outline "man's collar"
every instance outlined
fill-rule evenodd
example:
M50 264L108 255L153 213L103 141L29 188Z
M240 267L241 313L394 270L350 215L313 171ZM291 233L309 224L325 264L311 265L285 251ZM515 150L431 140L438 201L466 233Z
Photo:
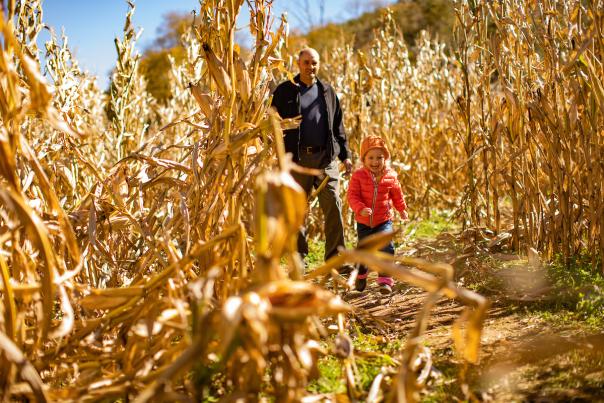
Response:
M299 85L303 84L304 85L306 86L307 85L303 83L300 78L300 74L297 74L294 78L294 82ZM316 84L322 89L325 91L325 87L318 77L317 77L314 84Z

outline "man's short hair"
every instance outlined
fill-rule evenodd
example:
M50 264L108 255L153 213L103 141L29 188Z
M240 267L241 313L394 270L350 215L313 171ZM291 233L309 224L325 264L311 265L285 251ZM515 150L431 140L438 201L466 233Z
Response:
M298 58L299 60L304 53L309 53L314 54L317 58L318 59L320 58L319 53L314 48L308 47L304 47L306 48L301 49L298 55Z

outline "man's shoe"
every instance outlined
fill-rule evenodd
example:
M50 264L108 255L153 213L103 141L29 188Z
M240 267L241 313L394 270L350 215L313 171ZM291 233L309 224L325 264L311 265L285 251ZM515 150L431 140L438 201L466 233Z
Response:
M344 264L338 269L338 273L341 275L346 276L350 275L355 268L354 266L348 264Z
M367 279L365 278L360 278L356 277L358 278L355 281L355 289L360 292L365 290L367 282Z
M390 295L392 292L392 288L390 285L386 284L380 284L379 287L379 292L383 295Z

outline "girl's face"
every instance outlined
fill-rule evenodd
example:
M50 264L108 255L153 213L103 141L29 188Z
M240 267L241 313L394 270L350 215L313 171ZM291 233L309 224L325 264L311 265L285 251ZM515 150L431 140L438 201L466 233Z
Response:
M373 173L377 175L381 174L385 166L385 154L383 150L378 148L373 148L368 151L365 155L363 162L365 167Z

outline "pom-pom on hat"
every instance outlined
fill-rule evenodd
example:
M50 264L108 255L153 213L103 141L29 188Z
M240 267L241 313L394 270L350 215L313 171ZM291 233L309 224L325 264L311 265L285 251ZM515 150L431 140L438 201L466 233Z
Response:
M386 160L390 158L390 154L386 146L384 141L380 136L370 135L364 139L361 145L360 153L361 157L361 161L363 161L366 154L369 150L374 149L382 149L385 155Z

